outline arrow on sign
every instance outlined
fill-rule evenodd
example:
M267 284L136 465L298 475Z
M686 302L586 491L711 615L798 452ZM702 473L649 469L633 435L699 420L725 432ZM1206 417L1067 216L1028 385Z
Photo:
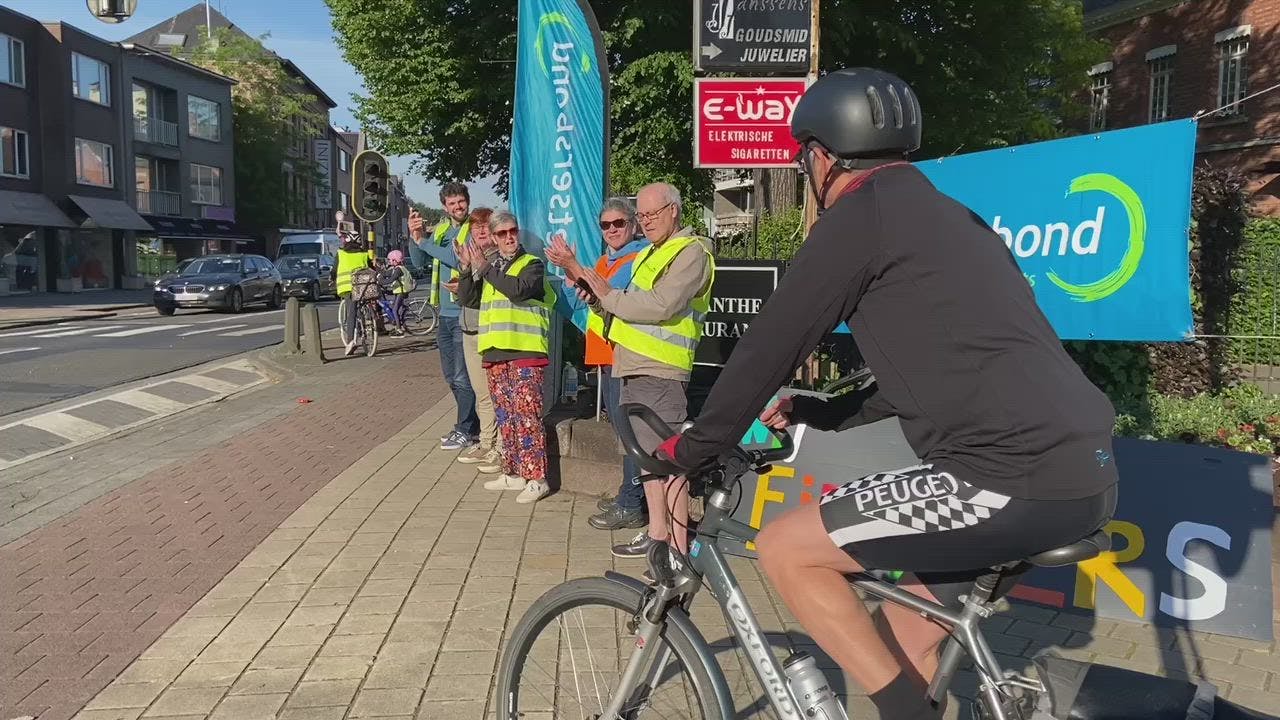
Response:
M720 48L713 44L701 46L702 55L706 56L713 59L723 52Z

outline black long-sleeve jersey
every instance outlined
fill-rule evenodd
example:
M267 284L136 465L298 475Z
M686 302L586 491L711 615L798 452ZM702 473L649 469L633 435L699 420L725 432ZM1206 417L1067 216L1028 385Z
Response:
M966 480L976 486L1023 499L1072 499L1092 496L1117 482L1111 447L1114 411L1108 399L1086 378L1065 351L1006 245L974 212L939 191L914 167L904 165L876 171L862 186L838 199L816 224L779 285L734 350L694 425L677 446L675 461L685 467L700 467L737 441L771 397L827 334L845 320L877 382L874 393L843 396L825 402L797 397L794 416L818 429L840 429L896 415L911 447L926 462L946 460L972 471Z

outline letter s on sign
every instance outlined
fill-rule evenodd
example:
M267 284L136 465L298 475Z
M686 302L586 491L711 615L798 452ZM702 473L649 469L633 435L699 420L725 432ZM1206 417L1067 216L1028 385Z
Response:
M1225 609L1228 586L1225 580L1208 568L1187 558L1185 553L1187 545L1193 540L1204 540L1228 551L1231 546L1231 537L1219 527L1187 521L1176 523L1169 533L1166 549L1166 557L1173 567L1199 581L1204 587L1204 592L1199 598L1183 599L1161 592L1159 606L1161 611L1171 616L1185 620L1204 620L1216 616Z
M721 114L722 103L722 99L713 97L705 101L702 108L704 117L709 120L720 121L724 119L722 112Z

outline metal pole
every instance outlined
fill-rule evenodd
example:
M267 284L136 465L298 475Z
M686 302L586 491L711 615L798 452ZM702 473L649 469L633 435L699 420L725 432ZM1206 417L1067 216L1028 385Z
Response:
M808 76L810 85L817 80L819 69L819 62L820 14L819 10L820 0L812 0L811 13L810 53L810 66ZM805 193L806 201L804 208L804 226L806 238L817 217L817 199L812 189L813 182L807 180Z
M209 0L205 0L204 5L205 5L206 23L207 37L211 39L211 18Z

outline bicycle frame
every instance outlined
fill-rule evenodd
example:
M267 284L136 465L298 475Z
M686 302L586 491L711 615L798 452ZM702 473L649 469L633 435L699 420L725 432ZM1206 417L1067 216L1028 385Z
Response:
M683 582L686 607L704 580L724 613L740 646L748 653L752 668L777 715L785 720L803 718L797 701L793 696L781 664L776 658L717 541L722 536L746 542L754 540L759 531L731 517L732 507L729 492L717 486L707 499L707 510L690 545L689 561L697 576ZM943 698L965 651L971 656L982 678L981 687L992 719L1011 720L1003 710L1001 685L1019 684L1017 680L1006 679L994 655L978 628L980 621L992 613L990 606L969 596L959 613L901 589L862 574L850 578L851 585L886 601L892 602L952 628L952 637L946 641L938 669L927 691L934 700ZM640 611L636 644L615 693L601 718L620 718L624 704L634 691L645 668L649 668L660 628L661 616L653 612L656 603L664 607L682 592L680 587L661 587ZM649 671L650 676L665 666L665 657ZM688 574L677 570L677 579Z

